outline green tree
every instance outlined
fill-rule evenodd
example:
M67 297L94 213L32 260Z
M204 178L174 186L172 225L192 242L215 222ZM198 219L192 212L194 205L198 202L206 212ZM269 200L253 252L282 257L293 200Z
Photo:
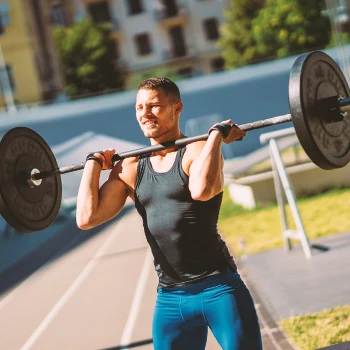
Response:
M256 44L251 29L252 21L258 14L260 9L264 6L265 0L231 0L229 8L224 13L226 21L221 28L221 37L218 42L219 46L223 48L223 55L226 68L235 68L259 59L261 55L257 51Z
M128 84L130 88L132 88L137 89L139 85L142 81L151 77L166 77L170 79L175 82L182 79L182 77L174 71L163 67L160 67L156 68L150 69L141 73L135 73L130 76L129 84Z
M324 2L317 0L266 0L265 6L260 10L258 16L252 21L252 32L257 45L257 52L264 57L280 58L317 48L324 48L329 42L331 33L329 20L320 13Z
M110 25L108 23L98 24L94 24L90 18L85 19L68 28L59 26L53 29L53 34L54 42L64 69L65 80L66 84L65 89L68 94L73 97L80 95L100 92L112 89L122 88L124 84L124 73L122 68L116 66L116 53L114 40L111 37Z

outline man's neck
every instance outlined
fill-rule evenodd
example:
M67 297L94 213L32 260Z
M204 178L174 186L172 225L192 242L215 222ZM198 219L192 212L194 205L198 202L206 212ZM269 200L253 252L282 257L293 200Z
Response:
M161 137L155 139L151 138L150 140L152 145L164 144L164 143L177 140L185 137L179 129L179 132L175 134L169 135L165 135ZM177 146L173 147L170 147L160 151L152 152L153 157L154 156L165 156L169 153L177 151L180 148Z

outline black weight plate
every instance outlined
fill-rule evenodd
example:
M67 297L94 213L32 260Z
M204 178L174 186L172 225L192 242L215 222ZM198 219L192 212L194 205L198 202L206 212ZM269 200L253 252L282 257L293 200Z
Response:
M310 53L304 54L297 58L290 73L289 86L289 103L292 119L298 138L302 146L311 160L322 169L328 170L343 167L349 163L350 159L350 114L346 113L343 121L331 122L325 116L326 111L322 110L322 100L326 98L339 95L344 98L350 97L350 91L346 80L341 70L334 60L326 54L320 51L315 51Z
M0 144L0 193L1 197L0 208L1 214L10 225L19 231L24 232L30 232L43 230L51 224L55 219L60 209L62 197L62 185L60 176L55 176L43 179L41 185L33 187L29 186L26 180L26 171L36 168L41 172L59 168L58 167L56 160L50 148L44 139L34 131L28 128L22 127L18 127L10 130L2 137Z

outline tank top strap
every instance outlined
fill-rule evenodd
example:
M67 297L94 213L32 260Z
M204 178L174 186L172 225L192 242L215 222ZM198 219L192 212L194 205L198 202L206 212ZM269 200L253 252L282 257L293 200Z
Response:
M186 184L188 184L188 176L184 171L182 165L182 161L184 154L186 150L186 145L178 150L178 153L176 159L176 163L177 161L176 167L175 167L181 178L184 182Z
M138 161L137 168L136 181L135 186L135 190L137 189L143 177L143 176L145 169L146 163L150 155L151 154L147 153L140 156Z

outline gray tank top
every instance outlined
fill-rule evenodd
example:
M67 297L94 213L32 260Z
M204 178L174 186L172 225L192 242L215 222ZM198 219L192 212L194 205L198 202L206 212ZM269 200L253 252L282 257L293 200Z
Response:
M179 286L196 282L220 271L225 271L229 265L233 271L237 270L235 263L217 229L217 222L222 199L222 192L208 201L197 201L192 199L188 186L188 177L182 168L182 160L186 147L177 151L176 158L173 165L169 171L160 173L153 170L148 155L142 156L138 162L135 192L135 206L142 218L145 234L153 254L155 267L159 280L159 286L165 287L174 286Z

